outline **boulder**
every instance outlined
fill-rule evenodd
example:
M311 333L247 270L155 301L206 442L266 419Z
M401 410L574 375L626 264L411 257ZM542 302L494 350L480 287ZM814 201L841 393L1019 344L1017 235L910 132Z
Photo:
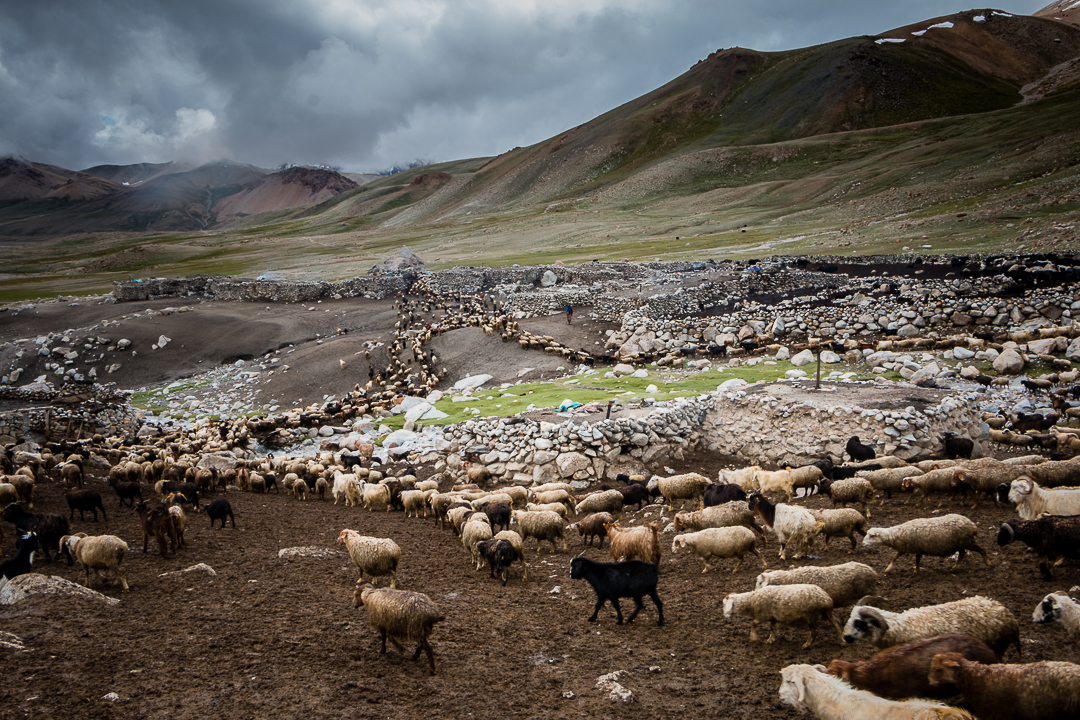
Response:
M558 279L555 273L549 269L544 272L541 278L540 283L542 287L551 287L557 283Z
M567 452L559 455L554 461L562 478L573 477L577 472L586 471L592 466L591 460L586 456L577 452Z
M807 349L798 353L791 358L791 363L796 367L800 367L815 362L816 358L811 350Z
M1005 348L993 362L993 367L999 374L1008 375L1014 375L1019 373L1023 370L1025 363L1024 358L1015 350L1011 348Z

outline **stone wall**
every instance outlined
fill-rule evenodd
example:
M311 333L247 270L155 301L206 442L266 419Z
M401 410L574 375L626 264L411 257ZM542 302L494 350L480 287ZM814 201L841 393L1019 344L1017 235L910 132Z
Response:
M113 295L117 301L130 301L172 297L200 297L223 300L296 303L336 297L361 297L380 299L394 295L406 288L408 280L403 275L381 274L374 276L358 277L338 283L322 282L295 282L272 280L257 280L216 276L195 276L180 278L153 278L136 281L115 282Z
M68 384L58 390L34 385L23 387L0 387L0 399L11 405L21 406L0 411L0 435L16 440L33 439L39 442L83 438L99 433L103 435L135 435L141 422L138 411L127 404L127 393L117 389L113 385L85 384Z

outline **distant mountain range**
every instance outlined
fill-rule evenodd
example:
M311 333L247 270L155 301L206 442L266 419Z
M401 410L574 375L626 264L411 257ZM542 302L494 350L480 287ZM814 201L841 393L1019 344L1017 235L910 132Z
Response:
M178 231L225 228L242 220L249 227L262 213L299 217L366 218L382 225L405 225L476 212L493 212L589 197L633 204L650 197L702 191L732 175L719 151L735 148L766 148L774 163L789 156L790 142L892 126L910 129L934 119L1000 112L1078 89L1080 80L1080 0L1059 0L1033 16L1018 16L992 9L974 10L928 20L872 36L856 37L792 51L765 53L743 48L719 49L664 86L548 140L494 157L444 163L362 183L329 169L295 168L277 172L228 161L187 168L174 163L92 167L77 172L12 158L0 160L0 234L8 236L52 236L91 230Z

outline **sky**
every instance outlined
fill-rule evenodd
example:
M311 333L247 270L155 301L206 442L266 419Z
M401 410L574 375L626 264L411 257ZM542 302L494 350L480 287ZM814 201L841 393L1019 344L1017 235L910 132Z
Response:
M0 3L0 153L77 170L100 164L179 161L200 163L226 158L271 169L283 164L326 165L354 172L377 172L418 159L443 161L495 155L554 136L669 82L716 49L738 46L773 52L871 34L972 8L971 1L931 0L182 0L6 0ZM1030 15L1051 0L999 0L999 10Z

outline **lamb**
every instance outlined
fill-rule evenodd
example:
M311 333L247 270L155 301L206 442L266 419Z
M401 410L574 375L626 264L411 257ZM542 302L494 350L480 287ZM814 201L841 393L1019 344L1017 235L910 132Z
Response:
M761 573L756 579L755 590L771 586L798 584L811 584L819 586L830 596L835 609L855 604L859 599L871 594L879 581L879 575L869 566L859 562L849 562L830 566L807 566L784 570L774 570Z
M951 514L940 517L919 518L888 528L870 528L862 542L868 547L885 546L895 550L896 554L886 568L885 573L892 570L898 558L905 554L915 554L915 574L919 569L922 555L945 557L958 553L958 558L950 571L955 571L969 550L981 554L988 569L992 565L985 551L977 543L978 527L964 515Z
M71 534L68 518L55 514L32 514L23 509L21 505L13 503L7 506L3 512L3 520L13 524L18 531L22 533L33 532L36 536L41 551L44 555L47 562L53 561L48 548L57 548L61 537Z
M388 638L401 650L399 640L418 643L412 660L418 659L422 650L427 654L430 676L435 674L433 650L428 639L435 624L444 620L445 616L428 596L416 592L386 588L376 588L361 582L354 591L354 607L367 606L369 623L380 632L381 644L380 654L386 654L386 642Z
M756 547L756 537L753 532L744 527L708 528L695 532L675 535L672 545L672 553L676 552L677 547L689 547L703 562L703 574L710 570L709 557L723 558L738 557L738 562L732 572L737 572L742 566L745 553L749 552L758 557L762 563L763 571L766 567L765 560Z
M84 471L81 458L73 461L67 462L59 468L59 474L61 479L68 487L75 488L81 488L84 483Z
M481 541L492 539L493 535L492 528L489 520L484 513L477 512L471 516L461 529L461 541L465 548L470 552L475 569L479 570L483 565L483 560L477 548L477 544Z
M89 537L84 533L78 533L74 535L62 537L57 551L65 554L69 565L73 564L73 558L78 561L85 571L86 579L85 586L90 587L90 574L93 569L97 575L104 576L104 571L111 570L120 581L123 592L129 592L129 587L121 564L128 550L128 544L118 537L111 535Z
M574 498L570 493L563 489L550 490L532 493L533 503L538 504L562 503L573 506Z
M539 554L541 542L546 541L550 542L552 546L552 553L556 552L556 539L562 540L563 552L568 551L564 531L564 520L556 513L548 511L528 512L530 511L512 510L512 522L517 524L523 540L533 537L537 538L537 550Z
M183 509L177 503L177 494L168 496L165 504L167 511L171 517L176 534L178 547L185 545L184 532L186 528L187 517Z
M1011 482L1008 494L1008 500L1016 504L1018 513L1023 520L1032 520L1043 514L1058 515L1073 515L1080 514L1080 488L1045 490L1026 475Z
M616 490L608 490L590 494L580 501L575 507L575 513L582 515L601 512L618 513L622 510L624 499L623 494Z
M1080 716L1080 666L1070 662L1048 661L1027 664L985 665L968 660L958 653L940 653L932 659L928 680L932 685L955 684L976 716L981 720L1044 720L1074 718Z
M876 458L876 453L872 445L866 445L862 444L858 436L853 436L847 441L845 449L854 462L862 462Z
M509 530L505 530L497 533L492 538L496 540L504 540L509 541L516 554L516 559L520 560L522 569L522 581L528 580L527 573L527 566L524 554L524 542L521 536L515 531Z
M789 543L793 546L793 558L797 559L807 552L815 536L820 529L820 525L807 508L782 503L774 505L761 495L754 492L748 500L749 510L756 512L765 525L775 533L780 545L780 557L786 560L786 554Z
M750 510L747 501L733 501L719 506L707 507L697 511L682 511L676 514L674 520L674 532L694 531L712 527L729 527L742 526L749 529L760 537L764 546L765 540L764 532L755 521L756 514Z
M820 533L824 538L824 543L826 547L832 537L847 537L852 545L849 554L854 552L857 546L857 535L865 536L867 532L867 519L856 510L848 508L835 509L809 510L814 518L821 524Z
M37 535L32 532L19 533L16 542L16 554L11 558L0 564L0 589L12 578L32 572L34 556L39 548L39 541Z
M362 571L358 583L363 583L365 573L375 578L390 575L390 588L396 588L396 572L401 554L400 548L392 539L363 536L354 530L344 528L339 535L337 542L345 545L353 562Z
M203 507L210 519L212 529L216 520L220 520L222 529L224 529L226 516L230 521L234 529L235 527L235 520L232 508L230 503L227 499L221 498L215 500Z
M874 496L874 488L870 481L861 478L833 481L823 478L818 484L818 492L829 497L833 507L844 506L851 503L859 504L859 510L867 519L871 519L869 504Z
M591 547L594 536L599 538L599 547L602 548L607 534L606 525L615 523L615 518L610 513L604 512L591 514L571 525L570 529L576 529L583 538L583 545L587 542Z
M559 503L549 503L543 504L527 503L524 509L528 511L550 511L555 512L565 519L568 515L568 511L566 505Z
M97 522L97 512L100 508L104 520L107 520L107 515L103 506L101 496L97 491L86 489L71 489L64 494L70 510L70 515L69 520L73 520L75 510L80 511L80 521L84 521L84 513L91 510L94 514L94 521Z
M302 501L306 500L308 489L309 489L306 481L298 479L292 484L292 493L298 501Z
M113 477L109 477L106 482L114 491L118 497L120 506L126 505L130 507L134 507L136 496L141 503L143 499L141 491L141 485L137 482L121 482Z
M612 563L598 562L579 556L571 561L570 578L575 579L585 579L597 594L597 599L592 616L588 618L588 622L596 622L599 611L606 602L610 601L616 612L618 625L623 625L623 618L618 600L625 597L634 598L635 608L626 619L627 624L632 622L643 607L642 597L648 595L656 607L658 614L657 626L663 626L664 622L662 603L657 593L658 571L655 564L638 560L630 560Z
M876 491L884 493L891 500L893 492L899 492L903 490L903 483L905 479L923 474L918 467L904 465L900 467L884 468L873 470L864 470L858 471L857 475L869 481Z
M807 584L767 586L761 589L743 593L730 593L723 600L724 617L741 616L751 619L750 642L759 641L757 630L759 623L770 622L770 634L765 643L775 643L776 622L803 627L809 629L809 637L801 648L806 649L811 647L815 638L817 625L820 619L827 618L840 635L841 631L839 623L832 613L833 603L826 591L816 585Z
M1044 515L1034 520L1026 521L1011 519L1003 523L999 530L997 542L999 546L1005 546L1016 540L1022 541L1035 551L1039 556L1048 558L1038 566L1044 580L1049 581L1053 579L1051 567L1060 564L1064 558L1080 559L1080 515L1062 516Z
M660 558L660 549L658 537L659 527L655 522L644 526L622 528L616 523L606 525L609 539L609 554L616 561L635 559L645 560L658 566Z
M1035 608L1032 618L1032 622L1038 624L1046 624L1060 622L1064 627L1069 640L1074 643L1080 643L1080 604L1061 591L1046 595Z
M824 667L804 664L787 665L781 672L783 680L779 692L782 701L804 712L808 711L821 720L852 720L866 718L877 720L930 720L934 718L946 718L956 720L976 720L968 712L930 700L917 699L898 701L881 698L867 691L854 689L843 681L824 672Z
M755 475L755 483L758 487L757 492L766 497L783 494L785 502L790 503L794 496L794 477L789 470L770 471L758 470Z
M325 500L326 495L330 488L330 485L326 478L320 476L316 481L315 491L317 498L321 501Z
M404 508L406 517L413 515L419 519L421 510L423 510L423 515L426 519L428 508L428 498L437 491L431 490L414 490L403 491L402 496L402 501Z
M901 613L892 612L864 605L858 605L853 608L844 629L844 639L850 643L866 636L877 650L895 645L927 639L939 635L951 633L965 634L985 642L1000 658L1011 644L1020 652L1019 625L1016 619L1006 607L998 602L982 596L974 596L951 602L909 609Z
M955 467L933 469L921 475L904 478L902 485L904 492L912 492L913 498L917 494L927 497L932 493L942 495L948 492L952 497L958 489L954 481L957 474L961 472L961 468ZM920 505L923 499L921 496L915 504ZM941 505L940 499L937 507Z
M956 687L949 685L934 686L929 683L928 676L933 656L945 652L956 652L971 660L986 664L996 664L1001 660L986 643L966 635L953 633L883 649L867 660L852 663L836 658L828 665L827 672L842 679L857 689L869 691L881 697L897 700L912 697L946 699L957 694Z
M708 479L698 473L689 473L687 474L658 478L658 488L661 494L668 503L669 512L674 512L674 501L681 499L698 499L698 509L703 508L703 492L711 483Z

